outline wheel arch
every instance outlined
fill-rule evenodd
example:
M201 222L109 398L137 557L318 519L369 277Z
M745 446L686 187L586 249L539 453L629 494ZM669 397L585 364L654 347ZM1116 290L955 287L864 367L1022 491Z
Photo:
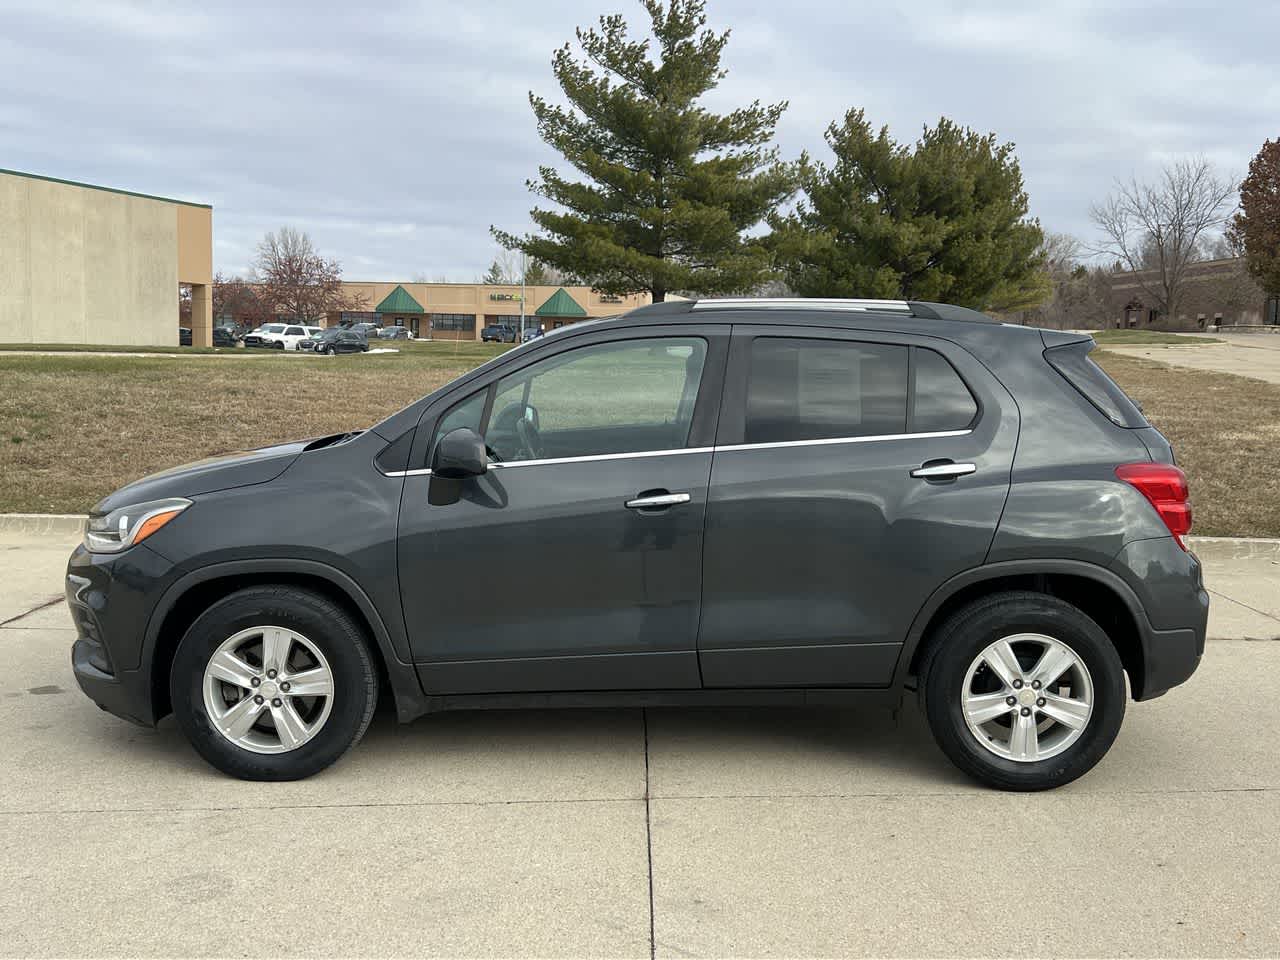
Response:
M391 692L399 722L406 722L427 712L427 701L413 667L398 657L382 617L363 589L343 572L318 561L294 560L250 560L213 564L188 573L167 589L148 621L142 652L142 668L148 672L151 718L153 723L170 711L169 675L178 644L198 615L220 599L241 588L269 583L284 583L312 590L345 608L362 627L372 641L371 646L384 688Z
M1145 637L1151 635L1151 626L1134 591L1114 572L1083 561L1031 559L996 563L969 570L955 576L936 589L917 615L907 635L894 677L895 687L913 683L932 632L957 609L981 597L1008 590L1028 590L1057 597L1077 607L1101 627L1116 647L1135 699L1143 699L1146 674Z

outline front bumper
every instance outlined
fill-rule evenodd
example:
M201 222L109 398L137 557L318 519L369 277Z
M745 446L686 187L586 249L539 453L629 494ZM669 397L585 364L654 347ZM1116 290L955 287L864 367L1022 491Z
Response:
M157 599L171 579L172 564L142 543L119 554L93 554L79 545L69 559L65 587L66 597L77 635L71 650L73 672L82 691L103 709L125 719L148 726L155 724L150 672L141 661L145 629Z

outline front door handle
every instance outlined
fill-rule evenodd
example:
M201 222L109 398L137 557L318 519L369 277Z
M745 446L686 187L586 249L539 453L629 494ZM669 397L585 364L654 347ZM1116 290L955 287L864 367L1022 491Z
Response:
M662 493L658 494L644 495L628 501L624 505L629 509L642 510L663 509L689 502L692 497L687 493Z
M926 463L910 472L910 477L931 480L949 480L976 472L977 466L972 463L958 463L950 461L934 461Z

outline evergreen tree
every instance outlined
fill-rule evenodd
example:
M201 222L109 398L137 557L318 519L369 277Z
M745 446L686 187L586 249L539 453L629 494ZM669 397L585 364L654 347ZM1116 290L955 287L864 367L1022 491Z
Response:
M641 0L650 18L657 57L651 58L651 39L629 39L623 15L602 16L598 28L576 31L584 58L576 60L568 43L553 55L553 71L569 106L554 105L531 92L530 99L541 138L561 154L582 178L569 180L554 168L543 166L528 188L557 208L530 211L539 232L521 237L493 229L499 242L604 292L620 295L647 291L657 303L670 291L687 290L710 295L754 288L768 274L769 255L764 242L743 233L763 220L792 192L793 171L769 145L785 103L763 107L758 101L719 116L698 103L725 75L719 64L729 34L707 30L704 0Z
M1236 249L1243 250L1249 273L1262 288L1267 297L1280 297L1280 139L1265 142L1250 164L1248 173L1240 187L1240 210L1235 216L1228 232L1228 238Z
M998 144L993 134L984 136L943 118L912 147L894 142L886 127L874 133L861 110L851 110L841 123L832 123L825 135L836 158L832 167L803 155L800 164L800 183L804 196L793 215L773 218L773 242L787 282L801 296L933 300L998 312L1026 309L1044 301L1053 292L1039 252L1044 237L1038 221L1027 217L1028 200L1012 144Z

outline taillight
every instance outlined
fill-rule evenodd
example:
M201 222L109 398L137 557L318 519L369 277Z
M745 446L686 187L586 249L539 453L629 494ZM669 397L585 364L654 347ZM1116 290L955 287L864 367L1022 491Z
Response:
M1187 549L1182 538L1190 532L1193 520L1186 474L1179 468L1169 464L1149 462L1124 464L1115 469L1117 477L1134 487L1153 505L1181 548Z

